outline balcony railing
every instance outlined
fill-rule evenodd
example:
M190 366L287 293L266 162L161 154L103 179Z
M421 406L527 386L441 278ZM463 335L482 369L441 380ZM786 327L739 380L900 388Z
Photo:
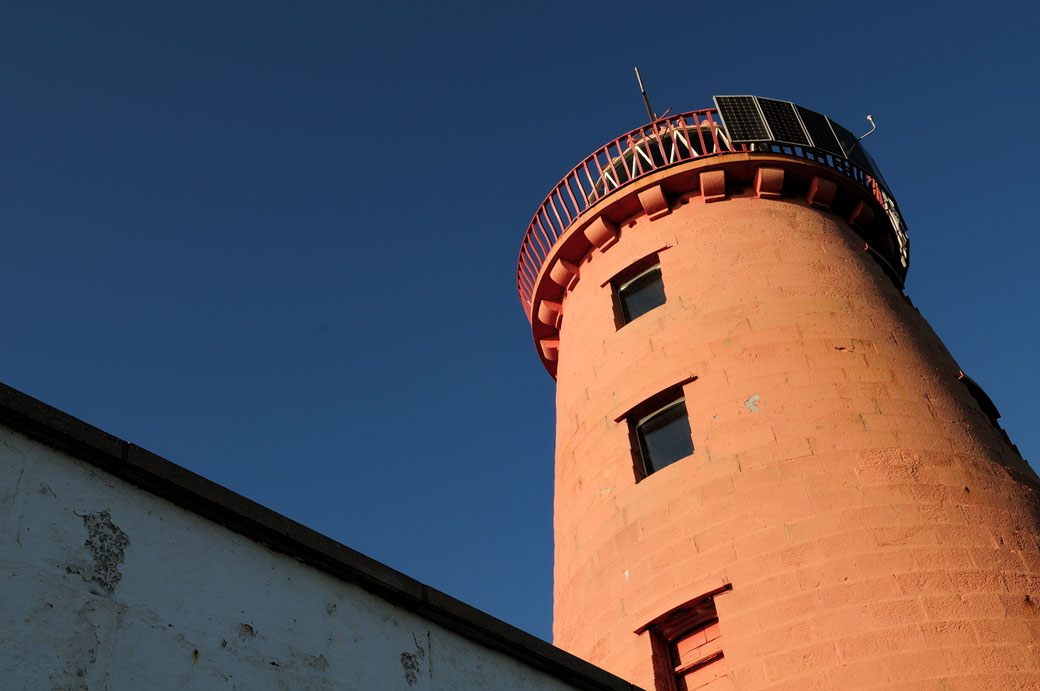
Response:
M554 245L587 209L616 190L657 170L688 161L735 152L758 152L784 155L824 165L853 180L868 190L887 212L895 213L895 206L890 194L876 178L849 160L819 149L772 142L733 145L720 122L715 108L692 111L664 118L626 133L602 147L579 163L553 188L536 212L525 234L518 261L517 286L522 303L530 320L536 281Z

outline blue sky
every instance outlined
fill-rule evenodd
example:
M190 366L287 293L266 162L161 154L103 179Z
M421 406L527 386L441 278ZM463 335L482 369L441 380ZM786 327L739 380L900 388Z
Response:
M1015 2L988 13L966 3L695 3L656 4L566 3L116 3L34 2L0 7L0 226L3 230L0 380L172 460L536 635L551 636L553 382L540 366L515 290L515 261L524 229L546 192L584 155L646 119L631 67L639 64L656 110L709 107L712 94L752 94L794 100L860 132L872 113L879 130L866 142L900 203L912 237L908 292L966 371L987 390L1003 414L1003 424L1028 460L1040 454L1040 432L1035 424L1038 327L1034 276L1038 249L1033 137L1037 129L1035 6Z

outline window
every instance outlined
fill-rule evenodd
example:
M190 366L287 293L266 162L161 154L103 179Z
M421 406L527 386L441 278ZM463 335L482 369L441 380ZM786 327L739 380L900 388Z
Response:
M615 283L615 292L620 313L619 327L630 322L665 303L666 299L661 274L660 264L656 263L627 280Z
M684 691L700 688L724 675L726 671L723 655L722 644L717 615L699 624L668 645L670 660L677 690ZM710 613L715 614L714 605Z
M681 459L691 455L694 451L690 426L684 398L682 398L680 389L678 398L669 400L662 406L642 417L630 420L637 441L644 472L647 476Z
M620 329L629 323L665 303L666 297L662 276L659 253L670 246L666 246L634 262L601 285L611 287L616 328Z
M686 385L696 380L696 375L688 373L676 373L676 379L672 379L670 385L650 397L639 402L624 400L613 417L614 422L627 424L635 481L639 482L651 474L694 453L694 447L684 392Z
M655 674L655 691L693 691L699 689L710 691L717 688L729 688L724 680L727 672L717 611L715 605L715 596L730 589L729 584L689 602L663 615L641 628L636 633L650 632Z

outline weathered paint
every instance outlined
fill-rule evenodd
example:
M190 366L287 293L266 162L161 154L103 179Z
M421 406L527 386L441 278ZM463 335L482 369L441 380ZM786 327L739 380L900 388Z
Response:
M345 581L270 549L94 467L4 427L0 429L0 687L12 689L57 690L308 689L363 690L506 689L551 691L580 688L457 633Z

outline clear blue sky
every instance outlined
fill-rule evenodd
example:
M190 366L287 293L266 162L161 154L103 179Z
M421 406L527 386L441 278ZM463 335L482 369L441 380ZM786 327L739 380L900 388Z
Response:
M492 3L63 2L6 3L0 11L0 214L4 315L0 323L0 380L205 476L543 638L551 635L553 382L540 366L514 287L515 259L526 224L549 188L582 156L646 119L631 68L638 63L657 110L708 107L715 92L789 98L864 132L868 112L879 126L868 142L908 221L912 243L908 292L964 368L997 402L1006 428L1027 459L1038 459L1037 254L1037 9L1022 1L989 11L974 3L653 3Z

